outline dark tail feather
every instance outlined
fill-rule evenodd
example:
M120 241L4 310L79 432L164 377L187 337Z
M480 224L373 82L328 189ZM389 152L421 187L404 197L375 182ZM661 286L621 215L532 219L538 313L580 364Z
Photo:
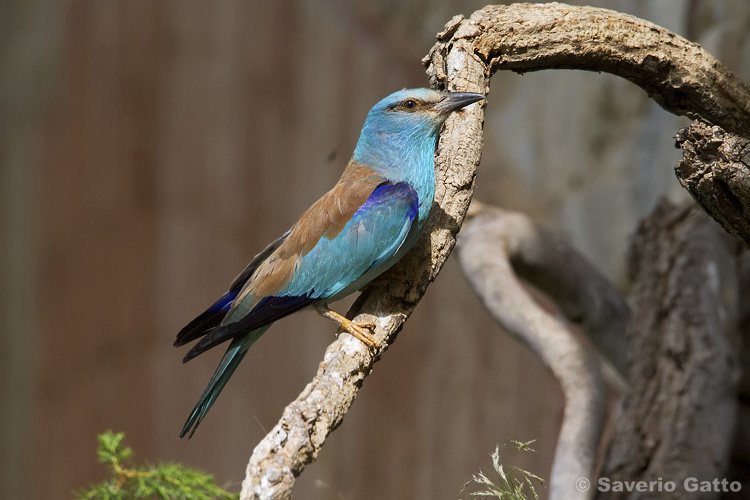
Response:
M181 431L179 437L182 438L189 432L189 439L193 435L198 426L206 415L210 408L245 355L248 349L271 325L249 332L246 336L234 339L230 345L213 375L208 385L188 418Z
M238 293L230 291L226 293L209 308L193 320L179 332L173 346L182 346L204 335L213 328L219 325L229 310L234 299Z
M183 362L187 362L202 353L222 343L245 334L245 332L266 326L281 318L306 307L315 301L307 295L301 296L271 296L265 297L246 315L240 319L225 325L220 325L210 331L206 331L202 339L185 355Z

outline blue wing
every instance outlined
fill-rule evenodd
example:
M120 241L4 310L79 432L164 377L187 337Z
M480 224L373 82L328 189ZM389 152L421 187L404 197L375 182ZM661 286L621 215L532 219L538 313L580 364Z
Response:
M314 299L329 299L356 285L360 278L374 271L382 272L393 264L393 259L406 241L418 212L418 194L408 183L384 184L375 190L338 235L332 239L321 238L315 247L301 259L293 278L280 296L296 296L307 295Z
M408 236L418 234L413 228L418 212L418 196L414 188L405 183L384 184L376 188L337 235L330 239L323 236L309 252L299 258L295 271L290 281L273 295L262 297L247 296L233 305L223 318L222 322L205 335L185 356L186 361L221 343L270 324L278 319L317 302L340 298L344 295L355 291L393 264L401 249L406 249ZM243 304L258 301L249 311Z

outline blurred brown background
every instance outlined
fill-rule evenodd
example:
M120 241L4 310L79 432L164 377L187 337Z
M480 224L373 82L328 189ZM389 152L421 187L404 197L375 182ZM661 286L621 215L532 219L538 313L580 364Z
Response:
M352 151L366 112L378 99L400 88L427 84L421 62L444 23L457 13L470 14L485 1L378 1L314 0L181 2L5 0L0 17L0 317L1 330L0 497L10 499L71 498L70 491L105 477L95 458L95 437L107 428L125 432L139 459L183 462L214 473L219 482L237 491L251 450L314 373L334 328L310 312L280 321L252 350L192 440L177 440L177 434L219 359L217 351L185 365L171 344L177 331L215 299L255 253L289 227L303 210L334 183ZM489 467L488 454L498 442L537 439L537 452L516 462L547 478L563 403L556 384L527 351L494 327L451 261L365 386L349 415L296 485L297 499L455 498L472 473ZM629 233L660 196L685 197L670 170L678 157L671 138L688 120L667 114L630 83L604 74L549 71L528 75L496 74L489 99L478 198L525 212L566 234L605 273L624 290L623 259ZM602 0L589 3L644 17L701 44L745 79L750 80L750 4L744 0Z

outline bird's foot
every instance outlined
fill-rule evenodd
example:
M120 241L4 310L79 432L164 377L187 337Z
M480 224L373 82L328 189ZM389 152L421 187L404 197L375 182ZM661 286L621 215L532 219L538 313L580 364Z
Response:
M342 331L343 330L356 338L369 347L373 348L377 346L377 342L374 337L372 332L375 325L373 322L357 322L349 321L348 325L341 324Z
M336 322L342 330L350 334L359 340L367 346L372 348L377 346L377 342L373 336L373 330L376 325L374 322L368 321L355 322L327 308L318 308L318 312L323 316Z

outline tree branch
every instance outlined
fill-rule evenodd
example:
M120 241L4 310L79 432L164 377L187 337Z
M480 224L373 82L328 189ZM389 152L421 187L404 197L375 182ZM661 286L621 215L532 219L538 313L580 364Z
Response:
M473 201L462 233L463 237L469 224L473 226L481 221L501 239L513 270L520 278L533 285L553 299L567 318L580 327L590 341L622 377L627 377L628 370L626 329L629 318L629 309L625 301L611 283L594 268L566 239L537 224L525 214L505 210ZM459 240L459 248L465 248L461 243L462 237Z
M489 76L498 70L512 70L519 73L548 69L577 69L611 73L631 81L645 90L651 98L672 113L702 119L736 133L750 137L750 88L700 46L645 20L605 9L552 4L514 4L507 6L489 6L475 12L468 21L456 16L448 25L424 62L435 67L433 83L441 81L447 73L442 67L446 60L445 50L459 41L472 47L474 56L486 63Z
M473 48L473 56L486 64L488 76L501 69L520 73L545 69L578 69L612 73L639 85L663 108L675 114L698 118L721 127L732 133L750 138L750 88L700 46L652 23L610 10L553 3L549 4L514 4L507 6L489 6L474 13L468 21L457 15L438 36L439 41L422 62L430 67L431 83L435 85L443 81L447 74L445 67L451 47L458 43ZM747 201L745 193L750 191L750 174L745 164L734 163L732 186L742 191L744 198L736 195L718 197L721 204L712 203L712 196L726 184L718 182L708 192L701 194L695 190L709 187L706 183L694 184L682 182L709 214L746 245L750 239L747 220L742 214Z
M673 481L680 485L688 477L709 480L725 477L733 435L737 404L736 394L739 366L736 356L738 307L738 277L733 245L726 245L728 239L691 204L678 208L662 202L650 216L642 222L631 246L630 271L634 284L632 296L633 314L628 330L631 360L630 392L625 401L623 413L618 420L602 473L612 481ZM685 493L678 489L674 494L664 494L663 498L683 498ZM608 492L606 498L629 498L629 494Z
M568 317L582 326L583 330L601 350L622 367L626 366L625 349L628 308L617 292L564 240L537 226L527 216L473 203L471 215L467 220L459 238L458 255L462 269L472 287L499 325L529 347L542 361L560 383L565 397L565 409L550 480L550 499L587 499L591 495L576 488L576 479L591 477L607 407L607 393L596 356L585 348L568 326L536 302L516 275L522 275L555 300Z

